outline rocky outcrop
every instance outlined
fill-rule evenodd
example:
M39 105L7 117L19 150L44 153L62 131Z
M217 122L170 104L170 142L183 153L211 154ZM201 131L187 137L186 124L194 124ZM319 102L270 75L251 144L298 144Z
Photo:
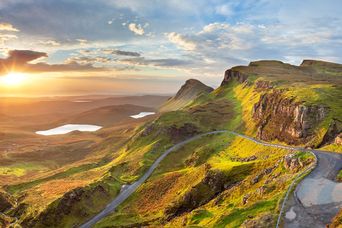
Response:
M248 219L242 224L241 225L242 228L256 228L269 227L273 227L274 225L274 215L270 213L271 214L267 214L261 215L255 218L249 219Z
M255 86L256 89L271 89L273 88L273 84L269 81L260 80L256 81Z
M297 157L296 158L295 154L289 154L284 157L284 167L289 170L296 172L301 168L305 166L304 165L302 161Z
M284 97L281 90L274 90L270 93L265 93L261 96L259 101L254 105L252 113L253 118L256 122L257 130L257 137L265 141L277 140L285 142L289 144L298 144L307 143L314 135L314 130L327 115L329 111L327 107L320 105L305 105L294 101L294 99Z
M6 211L12 207L13 205L11 200L10 199L9 195L3 192L0 192L0 212L2 212L2 213Z
M233 68L225 71L224 78L221 84L221 86L223 86L227 84L233 80L234 79L235 79L239 82L242 83L246 81L248 77L248 75L244 74L237 70L233 70L235 69Z
M189 123L185 123L185 124L179 127L175 125L173 125L169 127L166 129L167 135L169 135L172 141L175 143L179 142L191 137L200 133L199 129L193 124Z
M25 227L62 227L62 220L67 216L75 216L75 214L83 218L87 218L91 215L87 211L85 207L80 207L80 203L87 206L91 208L95 203L98 198L110 200L110 196L109 193L102 185L98 185L93 188L89 189L83 188L77 188L67 193L61 198L55 201L49 205L47 209L40 214L35 218L28 218L23 221L22 225ZM79 223L74 225L80 225Z
M331 122L327 131L323 138L322 142L321 142L320 146L322 146L326 145L330 143L335 143L339 145L341 145L342 143L342 138L341 140L342 133L341 135L342 129L342 122L336 119L332 119L334 120Z

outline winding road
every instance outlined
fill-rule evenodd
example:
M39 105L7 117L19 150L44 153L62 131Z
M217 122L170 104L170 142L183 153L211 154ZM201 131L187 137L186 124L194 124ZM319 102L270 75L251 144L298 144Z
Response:
M229 133L246 139L265 146L294 150L304 150L313 152L318 157L318 164L314 171L305 178L297 187L293 195L286 204L289 209L286 213L284 221L284 227L289 227L293 228L300 227L309 227L313 228L324 227L338 211L342 206L342 185L334 182L333 181L337 173L342 167L342 154L326 151L307 149L300 147L295 147L264 142L248 136L240 134L236 132L225 130L219 130L198 135L177 144L167 150L156 160L142 177L131 185L125 187L115 199L106 206L106 208L87 222L80 226L80 228L89 228L111 213L123 202L137 190L150 176L164 158L173 151L177 150L186 144L205 136L223 133Z
M311 150L317 156L317 166L304 180L299 183L296 189L285 204L287 209L283 223L283 227L287 228L304 228L308 227L313 228L322 228L331 222L332 219L342 207L342 183L336 183L334 180L338 172L342 167L342 154L333 153L325 151Z

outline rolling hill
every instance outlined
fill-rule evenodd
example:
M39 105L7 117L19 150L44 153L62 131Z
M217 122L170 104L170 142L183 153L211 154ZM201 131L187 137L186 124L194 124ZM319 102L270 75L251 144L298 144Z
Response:
M185 83L176 95L161 106L161 114L127 132L121 131L126 136L120 145L108 151L106 162L93 163L84 161L83 165L34 181L4 187L18 202L18 206L12 208L7 214L12 218L18 218L18 224L29 227L68 227L79 226L97 214L126 187L135 183L163 153L173 146L199 134L220 130L229 130L264 141L286 145L319 148L329 151L342 152L341 138L342 78L341 64L310 60L305 60L299 67L273 60L253 61L247 66L237 66L225 71L223 80L220 86L214 90L195 80L190 80ZM97 223L94 227L138 227L142 226L159 227L274 227L279 213L284 195L294 179L315 164L315 158L311 153L278 147L270 147L228 132L198 138L178 148L164 158L148 180L141 185L133 194L108 216ZM114 144L112 137L107 137L96 149ZM107 115L107 110L112 108L105 107L102 115ZM97 112L82 114L84 118ZM41 200L41 195L48 197Z
M160 107L160 111L162 112L173 111L183 108L199 96L202 95L206 95L213 91L213 88L209 87L205 85L201 82L195 79L190 79L185 82L185 83L180 89L174 97L172 97Z

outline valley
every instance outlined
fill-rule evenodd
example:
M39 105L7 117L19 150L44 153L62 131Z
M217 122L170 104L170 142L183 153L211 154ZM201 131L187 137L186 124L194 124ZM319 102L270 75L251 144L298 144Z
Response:
M338 173L342 168L341 158L342 152L341 138L342 124L342 65L314 60L306 60L298 66L275 61L253 61L247 66L237 66L225 71L221 85L214 89L195 79L187 80L175 96L170 98L161 96L110 98L73 98L71 102L62 100L44 101L30 101L12 98L1 102L0 175L0 200L6 207L1 210L0 223L5 226L40 227L275 227L279 219L281 227L319 227L340 222L337 213L341 210L340 185L336 183ZM38 131L52 129L69 124L99 126L92 132L73 131L66 134L46 136L34 134ZM13 115L24 112L28 115Z

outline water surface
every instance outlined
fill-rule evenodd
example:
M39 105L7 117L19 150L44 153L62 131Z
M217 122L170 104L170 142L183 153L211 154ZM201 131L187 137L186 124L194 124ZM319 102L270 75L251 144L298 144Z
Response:
M62 126L47 130L40 131L36 131L36 134L43 135L47 135L45 136L52 135L56 135L65 134L69 133L73 131L84 131L91 132L96 131L102 128L103 127L95 125L77 124L67 124Z
M135 119L143 118L144 117L149 115L153 115L156 113L154 112L141 112L138 114L129 116Z

